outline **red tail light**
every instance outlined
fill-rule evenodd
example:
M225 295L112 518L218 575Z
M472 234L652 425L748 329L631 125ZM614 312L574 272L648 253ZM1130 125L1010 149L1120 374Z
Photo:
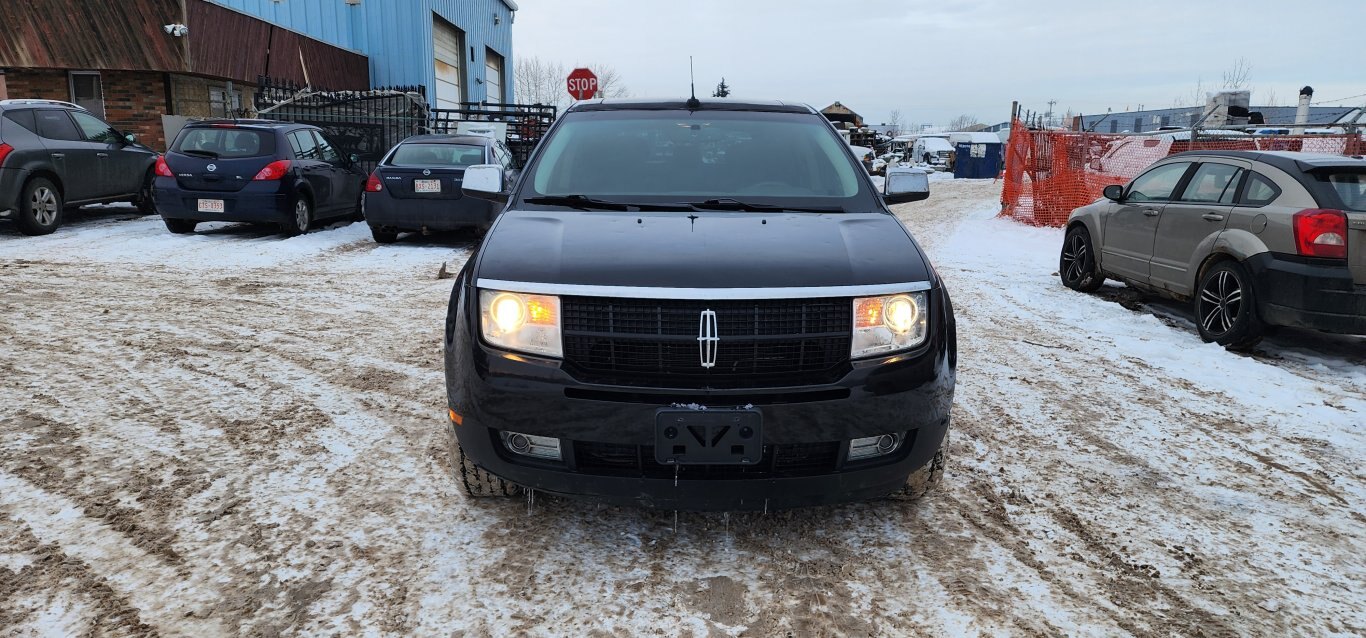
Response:
M260 170L253 179L256 181L277 181L283 178L291 166L291 160L277 160L269 164Z
M1347 255L1346 239L1347 235L1347 221L1345 213L1339 210L1307 209L1294 214L1293 227L1298 253L1303 256L1325 258L1344 259Z
M365 184L365 190L368 192L378 192L382 191L382 184L377 174L372 172L369 176Z
M170 169L164 157L165 156L158 156L155 165L155 175L163 177L174 177L174 175Z
M0 165L2 165L7 157L14 149L11 145L4 143L0 143Z

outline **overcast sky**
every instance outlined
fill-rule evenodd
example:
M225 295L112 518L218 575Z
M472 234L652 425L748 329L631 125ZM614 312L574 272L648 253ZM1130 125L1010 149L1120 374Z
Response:
M1273 92L1276 105L1293 105L1300 86L1313 85L1316 103L1366 93L1366 48L1360 34L1366 19L1366 0L1235 1L1105 0L832 0L522 0L513 26L515 57L535 56L568 65L596 63L615 67L634 96L679 96L688 93L688 54L695 58L698 93L709 95L723 75L734 90L732 97L794 99L821 108L837 100L859 112L870 123L884 122L892 109L900 109L907 123L943 124L958 114L971 114L987 124L1006 120L1012 99L1041 112L1056 98L1055 110L1092 113L1172 106L1177 98L1192 99L1199 81L1213 90L1239 57L1250 63L1253 105L1265 105ZM1332 104L1361 106L1366 96Z

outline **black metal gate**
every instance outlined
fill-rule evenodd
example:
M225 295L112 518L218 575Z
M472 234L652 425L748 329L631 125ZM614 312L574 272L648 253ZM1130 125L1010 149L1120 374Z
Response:
M371 171L389 149L411 135L435 133L453 134L471 128L470 123L494 123L506 130L505 141L519 166L523 164L555 119L558 111L555 106L535 105L462 103L456 108L432 109L427 105L425 87L417 86L380 87L369 91L316 91L288 82L260 76L254 102L258 117L319 126L343 155L356 155L364 170Z

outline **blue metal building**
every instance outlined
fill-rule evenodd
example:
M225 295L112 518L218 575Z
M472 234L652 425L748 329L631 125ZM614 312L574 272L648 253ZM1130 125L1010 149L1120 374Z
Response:
M518 8L515 0L211 0L222 5L331 44L361 53L369 58L371 83L375 85L421 85L427 87L428 100L438 108L458 102L513 103L511 26Z

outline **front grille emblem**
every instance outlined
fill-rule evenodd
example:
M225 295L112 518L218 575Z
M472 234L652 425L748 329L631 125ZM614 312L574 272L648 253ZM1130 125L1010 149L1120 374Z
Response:
M717 314L709 309L701 312L699 326L699 335L697 339L699 343L699 352L701 367L709 369L715 366L717 359L719 338L718 333Z

